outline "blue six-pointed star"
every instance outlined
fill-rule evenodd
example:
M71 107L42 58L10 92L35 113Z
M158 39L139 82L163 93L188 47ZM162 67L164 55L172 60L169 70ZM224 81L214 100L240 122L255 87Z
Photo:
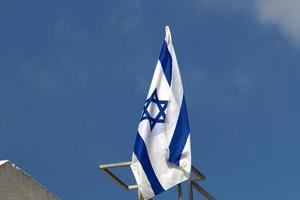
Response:
M145 101L145 105L144 107L142 116L141 121L147 119L149 122L151 130L152 132L152 130L156 124L157 123L164 123L165 121L166 115L165 111L167 107L168 101L160 100L158 98L157 93L157 89L155 89L149 98Z

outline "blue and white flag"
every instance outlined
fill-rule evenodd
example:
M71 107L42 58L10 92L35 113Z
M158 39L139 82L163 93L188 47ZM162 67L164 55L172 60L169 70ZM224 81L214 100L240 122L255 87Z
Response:
M155 70L148 94L144 106L140 122L138 128L132 159L131 167L139 189L144 199L149 199L186 180L190 177L191 161L190 133L186 105L182 83L175 52L173 47L170 29L167 25L165 29L166 34L162 49Z

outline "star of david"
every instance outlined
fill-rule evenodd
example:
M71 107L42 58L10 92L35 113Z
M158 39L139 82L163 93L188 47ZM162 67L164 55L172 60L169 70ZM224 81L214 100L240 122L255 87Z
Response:
M168 101L160 100L159 99L157 95L157 89L155 89L151 95L145 102L145 103L141 120L148 120L150 125L151 131L157 123L164 123L165 121L166 115L165 111L167 107Z

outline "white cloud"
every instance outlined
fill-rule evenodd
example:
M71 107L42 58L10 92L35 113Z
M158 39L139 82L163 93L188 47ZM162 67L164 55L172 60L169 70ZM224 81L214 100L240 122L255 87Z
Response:
M286 38L290 40L293 45L300 46L300 11L299 13L300 5L300 0L202 0L202 6L208 6L212 8L218 12L246 12L253 16L257 19L260 24L267 26L273 26L277 28Z
M254 0L254 4L257 12L257 16L260 22L264 24L270 24L276 26L283 33L292 41L296 42L296 44L300 45L300 14L299 10L300 6L300 0Z

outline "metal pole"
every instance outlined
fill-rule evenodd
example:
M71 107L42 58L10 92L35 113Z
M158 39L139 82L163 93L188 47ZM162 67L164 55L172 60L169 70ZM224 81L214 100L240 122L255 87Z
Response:
M139 189L138 191L138 200L143 200L142 194L141 193Z
M188 182L188 188L189 196L189 200L193 200L193 184L191 178L190 178Z
M177 185L178 189L178 200L182 200L182 188L180 183Z
M193 187L195 187L195 189L199 192L205 197L207 198L205 199L212 200L216 200L214 197L203 188L195 182L192 182Z

